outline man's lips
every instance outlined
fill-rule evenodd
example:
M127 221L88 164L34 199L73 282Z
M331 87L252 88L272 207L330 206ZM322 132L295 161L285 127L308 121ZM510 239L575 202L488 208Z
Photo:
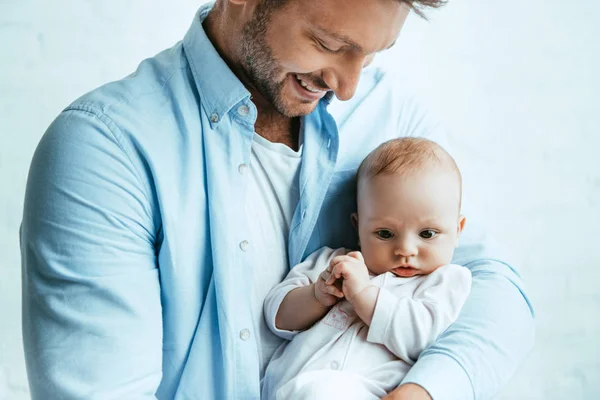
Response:
M294 76L291 77L292 82L297 94L303 99L310 102L320 100L327 92L319 89L315 89L311 87L312 90L306 89L308 88L302 86L301 82Z
M317 91L324 91L326 92L330 90L325 83L320 79L314 79L309 76L302 76L298 74L295 74L295 77L302 86L310 90Z

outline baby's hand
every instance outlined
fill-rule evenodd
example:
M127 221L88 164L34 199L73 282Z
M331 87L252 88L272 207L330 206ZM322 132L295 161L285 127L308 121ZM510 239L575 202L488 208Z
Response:
M338 256L332 259L330 266L326 271L331 271L330 275L325 283L332 284L338 279L342 279L342 291L345 297L351 302L357 294L370 285L369 274L362 255L359 251L355 251L342 256Z
M314 285L314 293L315 297L319 303L325 307L330 307L336 304L340 299L344 297L343 293L338 286L336 286L335 280L330 284L326 283L329 277L331 271L329 267L321 273L317 281Z

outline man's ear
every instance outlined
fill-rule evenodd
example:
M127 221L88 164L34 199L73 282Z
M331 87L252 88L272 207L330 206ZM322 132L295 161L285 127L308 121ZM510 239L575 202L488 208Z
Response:
M459 239L462 232L464 228L466 221L466 220L465 216L461 215L459 217L457 229L457 233L455 247L458 247L459 245Z

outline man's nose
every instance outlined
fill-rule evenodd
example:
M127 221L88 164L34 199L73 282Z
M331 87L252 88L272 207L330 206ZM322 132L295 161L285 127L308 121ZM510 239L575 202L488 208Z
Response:
M372 61L373 57L371 56L364 56L353 54L346 54L340 64L332 68L325 70L323 74L323 79L334 93L338 99L344 101L352 98L356 90L359 81L361 69Z

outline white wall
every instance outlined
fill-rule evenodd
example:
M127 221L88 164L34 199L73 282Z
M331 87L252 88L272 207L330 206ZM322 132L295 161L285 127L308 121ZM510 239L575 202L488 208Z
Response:
M478 189L477 205L483 208L497 240L511 251L506 255L520 267L537 311L537 340L535 350L499 398L505 399L600 399L600 289L600 255L596 254L600 230L600 166L597 156L600 145L600 102L594 98L600 91L600 28L600 4L591 0L558 1L552 0L511 1L451 0L446 8L432 14L429 24L412 17L407 24L397 47L378 59L411 76L410 80L445 123L467 163L463 167L466 181ZM17 233L21 217L25 182L29 163L38 140L57 113L78 96L107 81L117 79L131 72L140 60L168 47L184 35L201 0L194 1L120 0L0 0L0 399L28 399L20 330L20 264Z

